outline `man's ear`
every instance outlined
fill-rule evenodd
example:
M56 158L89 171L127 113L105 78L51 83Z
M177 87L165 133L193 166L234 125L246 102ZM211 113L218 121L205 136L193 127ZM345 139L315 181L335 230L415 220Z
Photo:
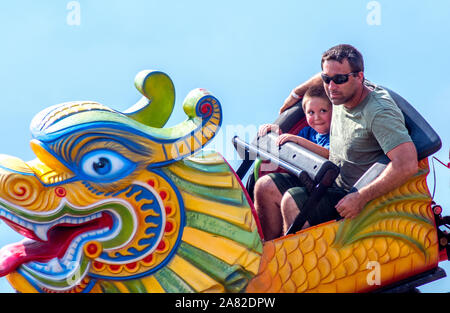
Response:
M358 77L361 81L361 83L364 83L365 78L364 76L364 72L360 71L360 73L359 71L357 75Z

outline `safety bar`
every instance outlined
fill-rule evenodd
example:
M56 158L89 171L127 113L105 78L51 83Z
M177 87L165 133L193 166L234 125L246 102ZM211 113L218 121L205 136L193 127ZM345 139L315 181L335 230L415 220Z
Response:
M322 180L327 170L332 169L339 173L339 168L329 160L318 155L305 148L294 143L288 142L278 147L276 143L277 134L270 132L264 136L258 138L250 145L236 136L232 140L233 144L239 155L244 160L252 160L259 158L263 160L267 160L285 169L294 175L298 177L302 171L307 172L311 179L318 183Z

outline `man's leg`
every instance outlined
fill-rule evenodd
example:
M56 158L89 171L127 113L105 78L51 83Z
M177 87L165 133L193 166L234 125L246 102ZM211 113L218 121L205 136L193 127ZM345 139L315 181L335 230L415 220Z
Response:
M282 195L275 183L269 175L265 175L257 180L254 191L254 203L256 211L258 215L265 240L271 240L280 236L282 229L282 218L280 210L280 206Z

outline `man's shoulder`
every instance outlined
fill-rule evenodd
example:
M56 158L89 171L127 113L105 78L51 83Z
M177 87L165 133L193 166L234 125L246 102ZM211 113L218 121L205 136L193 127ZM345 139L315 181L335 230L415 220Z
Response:
M369 95L367 104L364 108L365 113L371 115L375 115L380 112L387 110L393 110L397 112L401 112L394 100L386 89L369 81L365 80L365 84L371 91Z

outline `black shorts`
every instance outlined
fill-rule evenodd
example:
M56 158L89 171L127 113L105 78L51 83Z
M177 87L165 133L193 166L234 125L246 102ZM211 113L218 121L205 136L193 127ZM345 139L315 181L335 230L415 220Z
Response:
M328 188L325 194L322 198L319 203L309 214L308 222L311 226L339 218L340 216L335 207L335 206L347 193L347 191L336 186L333 186ZM302 182L295 176L288 173L270 173L269 176L273 181L282 195L287 191L295 201L300 211L301 211L304 204L308 198L309 194L305 187L302 186Z

